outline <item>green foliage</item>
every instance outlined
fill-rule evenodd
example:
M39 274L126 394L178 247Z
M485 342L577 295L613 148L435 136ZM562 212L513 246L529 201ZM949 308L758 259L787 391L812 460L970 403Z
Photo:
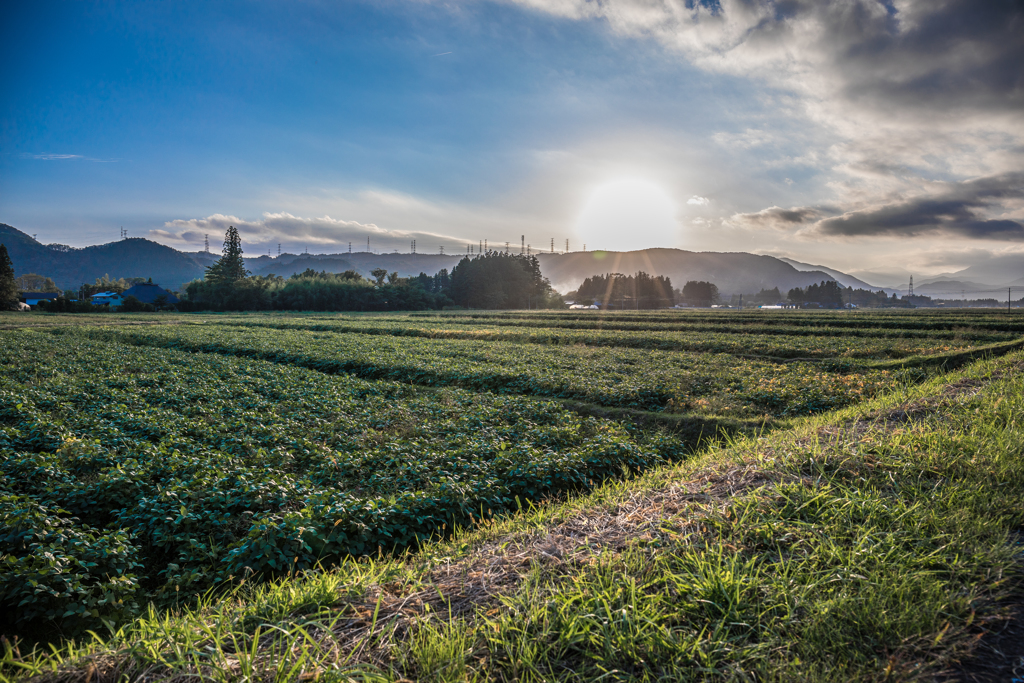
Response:
M122 293L136 284L145 282L146 278L138 277L111 279L107 273L101 278L96 278L94 284L83 284L76 296L80 297L84 299L101 292L109 292Z
M250 274L245 268L242 253L240 235L235 227L230 225L226 233L222 253L222 257L206 269L206 280L215 285L232 285Z
M474 258L464 257L451 273L451 297L456 304L468 308L498 309L564 307L559 297L553 297L550 285L540 272L540 267L536 257L491 251Z
M6 310L16 305L19 300L19 293L15 277L15 272L5 244L0 244L0 310Z
M446 542L425 544L419 555L344 563L330 572L309 572L230 594L230 599L204 600L196 610L150 611L110 636L38 653L6 651L2 662L20 679L87 679L103 661L127 681L149 677L224 680L427 680L848 681L926 680L964 674L964 663L979 662L990 673L992 638L1021 599L1019 529L1024 520L1024 461L1020 456L1024 433L1024 381L1016 371L1023 357L1016 355L971 367L967 372L761 438L739 440L695 462L660 468L642 478L609 483L587 496L527 510Z
M790 302L802 304L815 304L825 308L841 308L847 303L845 292L838 282L832 280L810 285L805 289L797 288L791 289L787 295Z
M225 580L254 572L266 577L338 562L346 557L418 546L428 539L529 501L589 488L624 471L638 471L686 452L685 446L669 436L636 434L617 422L576 415L557 404L516 397L476 395L458 391L421 392L402 385L339 377L257 361L134 347L26 331L2 331L0 363L10 370L0 377L0 472L6 485L2 521L10 534L1 551L7 566L1 609L29 625L70 614L94 629L101 618L121 618L147 600L173 604Z
M30 273L16 277L16 285L20 291L25 292L61 293L61 291L51 278L32 273Z
M40 504L30 495L0 491L0 603L8 616L0 621L7 629L43 622L58 623L67 635L74 635L87 627L95 627L103 619L119 621L136 613L139 606L136 600L139 587L135 570L141 567L131 534L119 529L98 529L82 524L64 510Z
M696 354L624 348L562 347L499 342L482 344L474 340L313 333L303 330L240 329L229 326L162 327L145 329L99 328L82 329L75 334L142 345L253 358L306 367L323 372L352 374L367 379L385 379L429 386L453 386L472 390L574 399L615 407L747 417L799 415L840 407L877 393L899 381L896 372L863 368L856 374L839 374L822 370L816 363L801 362L781 363L713 353Z
M694 306L705 307L709 307L718 301L719 295L718 289L716 285L712 283L704 281L687 281L684 286L681 293L684 301Z
M642 271L628 276L616 273L589 277L581 284L574 295L578 302L597 303L604 309L645 309L666 308L676 303L670 278L663 276L653 277Z

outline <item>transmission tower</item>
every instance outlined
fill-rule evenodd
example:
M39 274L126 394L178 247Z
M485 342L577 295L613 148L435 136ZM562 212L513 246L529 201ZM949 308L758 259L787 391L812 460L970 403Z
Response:
M508 254L509 252L509 242L506 241L505 244L505 253Z
M368 234L367 239L367 252L370 252L370 237Z
M565 253L569 253L569 239L566 239L565 244Z
M526 250L526 254L529 256L531 253L531 245L527 245Z
M489 251L488 244L487 240L485 238L484 243L484 252L487 253L485 252Z
M521 235L521 254L522 256L525 252L525 235Z
M444 247L443 245L439 247L439 253L440 255L444 255Z
M352 252L352 243L350 240L348 243L348 253L351 254Z
M278 243L277 247L278 257L282 256L281 255L281 243Z
M913 277L911 274L910 278L909 287L909 297L913 297L914 295Z
M415 239L411 241L411 252L412 254L416 254L416 241Z
M554 254L554 238L551 238L550 243L550 253Z
M205 239L205 252L208 253L210 252L209 241L209 236L210 235L206 234L204 235ZM123 230L122 228L122 232L123 234Z

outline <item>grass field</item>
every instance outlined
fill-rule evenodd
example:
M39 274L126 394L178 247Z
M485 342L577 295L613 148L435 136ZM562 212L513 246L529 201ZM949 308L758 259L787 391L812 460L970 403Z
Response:
M1019 421L1024 402L1018 346L1024 319L1000 312L807 313L687 312L593 315L588 312L374 316L276 315L115 316L4 316L0 321L0 506L4 632L30 638L3 656L2 675L93 681L193 675L222 679L613 680L897 680L935 675L978 646L975 636L1001 619L1004 601L1020 595L1024 478ZM29 641L61 636L79 636L50 655L28 654ZM83 628L111 634L83 643Z

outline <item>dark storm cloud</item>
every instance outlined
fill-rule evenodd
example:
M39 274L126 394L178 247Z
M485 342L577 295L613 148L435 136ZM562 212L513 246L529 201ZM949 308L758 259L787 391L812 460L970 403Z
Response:
M768 228L785 229L811 222L820 217L821 212L817 209L807 207L786 209L779 207L770 207L754 213L737 214L731 217L729 222L752 228Z
M841 47L833 54L832 65L844 84L841 90L846 99L856 102L868 98L880 103L918 110L942 106L994 111L1021 111L1024 99L1024 5L1019 0L990 1L960 0L952 2L908 3L902 12L891 11L885 18L869 11L866 3L855 3L833 16L837 21L827 23L825 41Z
M939 233L977 239L1024 241L1024 225L1016 219L986 216L1004 201L1024 197L1024 174L1014 173L996 177L979 179L948 185L946 190L929 196L917 197L821 220L811 229L810 233L831 236L897 236L910 237L924 234Z

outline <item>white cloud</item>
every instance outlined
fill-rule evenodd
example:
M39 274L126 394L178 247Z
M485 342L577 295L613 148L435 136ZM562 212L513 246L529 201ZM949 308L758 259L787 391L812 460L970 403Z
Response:
M686 201L688 205L702 206L706 206L710 204L710 198L704 197L698 195L694 195Z
M76 154L62 154L44 153L42 154L21 154L22 158L30 159L51 161L58 160L69 160L80 159L86 161L102 163L110 163L120 161L117 159L103 159L88 157Z
M466 243L451 236L419 231L388 230L371 223L337 219L328 216L304 218L286 212L266 213L258 220L249 220L233 215L215 214L205 218L173 220L165 223L162 229L151 230L149 236L156 241L180 248L199 248L203 245L205 237L209 235L213 251L230 225L237 228L245 246L254 244L263 246L284 243L294 249L304 245L317 252L346 251L351 241L354 250L365 250L368 237L372 250L389 251L395 249L408 250L412 240L417 240L418 250L424 251L428 244L447 243L452 246Z

